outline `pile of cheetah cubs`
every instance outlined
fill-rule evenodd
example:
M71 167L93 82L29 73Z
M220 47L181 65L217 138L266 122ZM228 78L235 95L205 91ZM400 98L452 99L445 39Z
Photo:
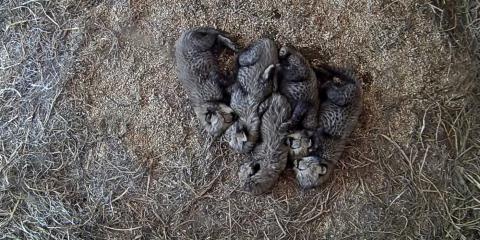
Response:
M231 148L238 152L248 154L249 160L241 165L238 176L243 189L254 195L258 195L269 191L278 180L280 174L288 167L293 168L298 184L305 189L317 187L327 180L344 149L345 143L357 122L361 109L362 90L361 84L350 71L324 66L313 68L301 54L291 47L284 46L278 49L274 41L267 39L257 40L242 50L222 31L207 27L197 27L184 32L176 42L175 57L178 77L187 93L195 113L206 132L215 137L225 136ZM229 78L221 69L219 63L219 55L225 47L237 53L235 75Z

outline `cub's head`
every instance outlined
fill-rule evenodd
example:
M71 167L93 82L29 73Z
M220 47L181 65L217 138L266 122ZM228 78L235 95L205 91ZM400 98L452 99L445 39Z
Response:
M288 46L282 46L279 51L278 56L279 56L280 70L280 76L286 80L291 81L299 81L304 80L311 76L311 70L310 65L306 59L297 50L292 47Z
M302 188L307 189L313 188L318 186L322 184L326 179L331 171L326 164L322 162L320 158L316 156L307 156L295 161L294 164L294 170L298 183Z
M195 28L187 31L183 33L179 40L179 44L184 48L189 49L194 49L198 51L205 51L211 49L216 43L218 33L209 28L199 27L200 28Z
M231 148L236 151L240 153L245 153L250 152L253 148L255 144L255 142L250 135L245 125L240 121L236 121L235 123L228 128L225 134Z
M194 108L196 114L207 133L215 137L219 136L229 127L233 124L234 118L234 114L232 109L228 106L222 103L210 103L203 106Z
M270 191L273 186L274 186L278 179L277 175L273 174L271 169L265 167L261 162L252 159L245 163L240 166L239 175L238 173L240 185L243 190L248 192L253 195L259 195Z
M292 159L299 159L308 155L310 151L312 146L312 142L311 138L310 133L304 130L299 130L301 131L296 131L288 135L286 139L286 143L289 148L289 158Z
M255 175L259 172L261 167L259 163L253 160L251 160L245 163L240 166L240 169L238 174L240 182L244 183L248 182L251 177Z

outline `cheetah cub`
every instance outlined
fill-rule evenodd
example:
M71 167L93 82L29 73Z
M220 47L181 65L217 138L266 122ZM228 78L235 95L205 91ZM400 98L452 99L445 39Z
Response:
M288 135L287 142L290 148L289 155L289 159L298 159L307 155L312 143L310 139L305 137L307 131L314 130L317 128L318 120L318 113L320 102L318 88L319 84L314 71L311 67L309 63L298 51L291 47L283 46L279 51L279 59L280 67L278 72L279 90L288 100L293 110L292 118L285 127L294 133Z
M294 162L294 171L298 182L301 187L305 189L316 187L327 181L343 151L347 140L358 120L362 107L362 91L360 81L355 78L352 72L325 67L321 75L328 80L321 88L322 93L326 96L326 100L321 104L319 114L319 126L313 134L312 138L313 144L312 150L309 155Z
M278 57L276 45L271 39L260 39L249 46L238 55L237 64L236 83L233 85L232 90L230 106L238 117L238 119L227 131L225 135L229 142L230 147L236 151L242 153L250 152L258 140L259 136L260 120L261 115L265 110L262 104L269 95L271 95L276 81L275 65L278 63Z
M267 101L268 106L261 119L262 122L260 131L262 141L253 149L251 159L240 167L239 175L239 179L243 189L254 195L258 195L269 191L276 183L281 173L286 167L288 155L288 147L285 143L286 132L281 131L281 125L290 119L291 111L288 101L285 97L278 93L274 93Z
M218 53L222 46L237 52L239 47L228 38L224 32L208 27L197 27L184 32L177 41L175 45L175 54L176 70L180 81L187 92L195 113L206 132L214 136L220 136L233 122L233 110L226 103L226 94L223 90L227 87L228 82L220 68L218 60Z

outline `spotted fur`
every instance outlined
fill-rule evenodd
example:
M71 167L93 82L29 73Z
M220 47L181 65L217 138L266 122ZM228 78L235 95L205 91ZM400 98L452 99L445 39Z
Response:
M327 181L340 157L343 151L348 138L356 124L362 108L362 93L361 84L351 72L332 69L327 70L332 75L322 87L323 94L326 95L326 101L322 102L320 109L319 120L319 127L312 134L313 147L309 155L294 162L294 169L298 183L302 187L306 189L316 187Z
M228 38L224 32L208 27L199 27L185 31L176 42L175 49L175 53L176 69L179 81L181 82L187 93L196 115L204 129L210 134L214 136L220 136L233 122L233 112L226 101L227 97L224 91L228 84L228 81L219 66L217 50L223 46L237 52L237 46Z
M293 160L306 156L311 146L310 138L304 137L306 133L298 134L295 130L306 131L316 130L318 123L318 112L320 104L319 91L318 92L319 84L314 71L307 60L298 51L291 47L283 46L279 51L280 67L278 76L279 80L279 91L286 96L293 110L292 118L284 127L293 132L288 136L287 143L290 147L289 158Z
M260 39L252 44L240 53L237 60L237 67L236 82L233 87L230 105L233 110L238 117L238 121L229 128L226 133L227 138L232 149L242 153L250 152L252 150L259 138L260 124L260 119L263 112L261 105L267 97L271 95L276 81L275 67L278 62L278 56L275 44L271 39Z
M287 121L291 116L291 111L287 98L275 92L267 101L268 107L262 117L261 131L261 141L253 150L251 159L240 167L239 175L239 179L243 189L254 195L258 195L269 191L275 184L278 180L280 173L286 168L288 153L288 147L285 143L286 133L281 130L281 125Z

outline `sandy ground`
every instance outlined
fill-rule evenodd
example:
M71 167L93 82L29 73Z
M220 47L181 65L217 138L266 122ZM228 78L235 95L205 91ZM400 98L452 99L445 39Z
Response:
M95 239L115 238L248 239L252 238L321 239L460 239L473 229L453 227L460 217L478 213L456 213L448 196L455 173L452 166L459 146L449 142L449 127L444 121L443 104L447 102L452 109L463 104L452 89L467 78L471 60L469 54L456 54L449 43L448 35L440 31L432 15L432 6L422 1L240 1L91 1L81 6L64 41L73 46L72 56L57 68L66 72L54 115L67 119L69 135L76 139L62 151L71 151L73 157L64 159L65 166L49 187L37 182L44 189L61 188L43 195L29 194L30 190L19 190L17 195L25 198L4 198L2 209L9 213L17 203L26 211L47 195L63 207L68 214L44 217L44 221L30 219L25 212L6 222L9 236L29 237L20 225L37 232L40 239L50 236ZM304 192L297 187L291 173L286 172L271 194L254 198L240 191L237 185L237 171L244 157L229 150L225 142L208 139L201 130L174 71L173 46L181 31L194 26L213 26L231 33L237 42L244 46L259 37L272 37L279 45L290 44L300 49L312 62L354 67L363 82L365 100L361 120L331 181L322 188ZM2 78L2 84L9 83L7 78Z

